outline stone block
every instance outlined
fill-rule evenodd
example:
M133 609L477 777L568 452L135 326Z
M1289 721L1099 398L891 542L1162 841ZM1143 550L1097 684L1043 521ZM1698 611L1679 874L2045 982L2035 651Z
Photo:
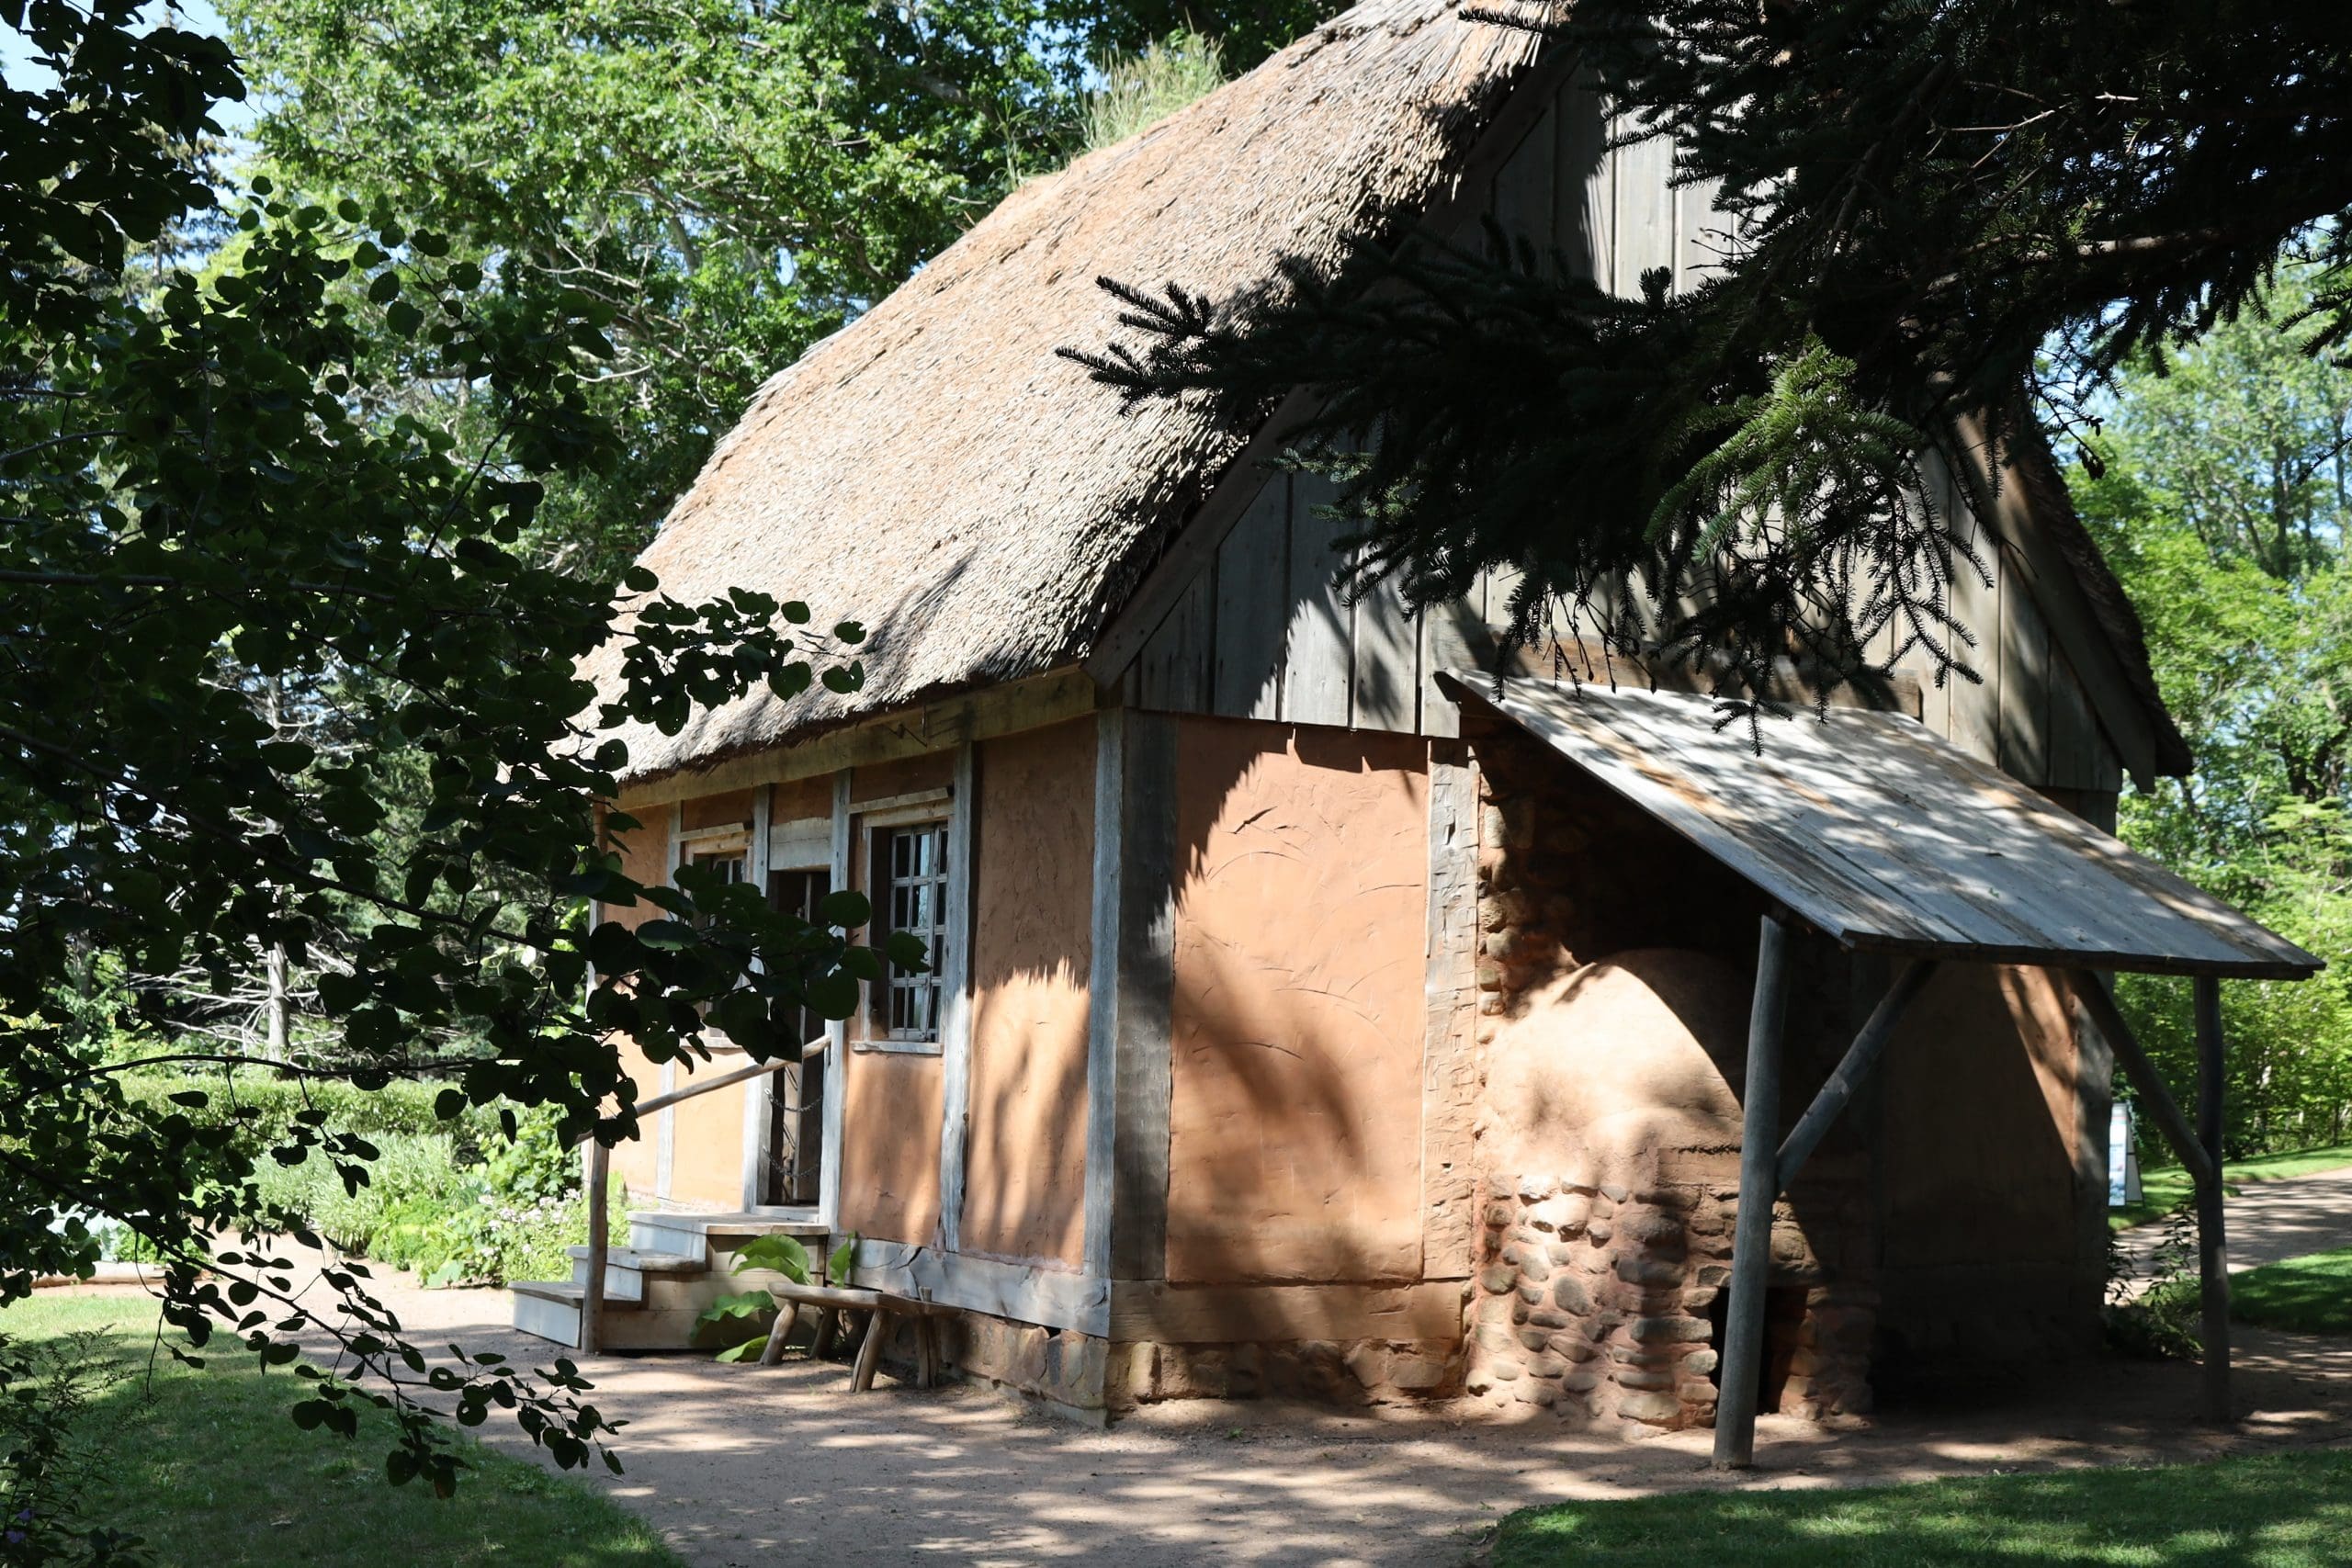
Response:
M1680 1261L1637 1255L1619 1256L1613 1268L1617 1277L1630 1284L1653 1287L1679 1285L1684 1281L1686 1271Z
M1677 1343L1703 1342L1712 1337L1711 1325L1700 1319L1687 1316L1650 1316L1636 1319L1629 1327L1629 1333L1636 1341Z
M1590 1216L1592 1205L1589 1196L1571 1191L1549 1198L1536 1205L1527 1219L1537 1231L1555 1234L1563 1237L1571 1237L1582 1234Z
M1611 1379L1620 1387L1628 1390L1652 1392L1668 1391L1675 1388L1678 1379L1671 1370L1658 1368L1625 1368L1613 1372Z
M1615 1413L1623 1417L1647 1425L1669 1428L1679 1427L1684 1412L1681 1402L1670 1394L1652 1392L1630 1392L1619 1395L1615 1402Z
M1453 1374L1446 1361L1419 1356L1404 1355L1392 1358L1387 1373L1389 1385L1402 1392L1419 1394L1442 1390L1450 1384Z
M1528 1350L1542 1350L1549 1343L1550 1332L1538 1327L1529 1326L1519 1329L1516 1337L1519 1345Z
M1594 1310L1591 1298L1584 1284L1572 1276L1562 1274L1551 1280L1552 1300L1561 1311L1576 1316L1589 1315Z
M1573 1362L1583 1362L1597 1359L1600 1348L1582 1334L1555 1334L1548 1342L1547 1349Z
M1480 1288L1487 1294L1498 1296L1508 1294L1515 1289L1518 1281L1516 1271L1508 1266L1498 1263L1488 1267L1480 1273L1479 1280Z

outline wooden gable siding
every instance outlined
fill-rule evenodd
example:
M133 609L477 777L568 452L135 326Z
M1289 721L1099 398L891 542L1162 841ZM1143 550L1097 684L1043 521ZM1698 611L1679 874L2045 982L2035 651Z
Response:
M1422 616L1408 615L1393 588L1384 585L1351 606L1329 585L1340 565L1332 525L1316 514L1322 480L1273 473L1240 502L1224 536L1126 669L1126 700L1145 708L1449 737L1459 733L1456 712L1432 687L1435 671L1490 662L1516 573L1491 571L1462 604ZM1647 270L1670 267L1676 288L1692 288L1735 241L1703 189L1671 186L1671 151L1661 139L1611 150L1615 126L1587 83L1568 82L1490 175L1483 202L1462 204L1474 226L1485 214L1546 259L1632 294ZM1923 720L1939 734L2037 787L2111 794L2119 788L2124 762L2063 649L2082 639L2052 632L2052 608L2038 600L2004 544L1967 510L1957 484L1943 478L1937 502L1966 520L1992 583L1964 570L1955 573L1954 610L1978 641L1967 659L1982 682L1955 678L1939 689L1928 660L1916 650L1899 661L1924 691Z

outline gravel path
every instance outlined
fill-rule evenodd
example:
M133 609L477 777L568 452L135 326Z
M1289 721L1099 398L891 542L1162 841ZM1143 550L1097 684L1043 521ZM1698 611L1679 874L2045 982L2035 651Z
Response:
M1082 1562L1115 1568L1226 1563L1269 1565L1457 1564L1469 1558L1493 1520L1527 1503L1733 1485L1829 1486L2021 1469L2180 1461L2256 1448L2352 1443L2352 1349L2252 1335L2241 1347L2243 1427L2227 1434L2196 1427L2197 1371L2191 1365L2107 1364L1976 1378L1841 1431L1769 1416L1759 1425L1759 1472L1734 1482L1706 1469L1707 1432L1640 1439L1564 1430L1549 1419L1517 1427L1455 1425L1439 1416L1386 1419L1259 1404L1161 1405L1102 1432L1079 1428L977 1389L912 1390L884 1380L869 1395L848 1395L844 1368L796 1361L763 1371L684 1357L603 1358L590 1364L600 1408L630 1423L621 1441L628 1473L597 1483L657 1525L696 1568L810 1562L827 1564L973 1563L984 1568ZM424 1343L450 1338L544 1365L551 1348L506 1329L503 1293L393 1290L390 1300ZM493 1421L484 1435L525 1450Z
M2352 1168L2276 1181L2245 1183L2225 1201L2224 1226L2229 1265L2233 1272L2316 1252L2352 1247ZM2162 1240L2163 1223L2144 1224L2122 1234L2120 1242L2136 1272L2144 1279L2152 1254Z

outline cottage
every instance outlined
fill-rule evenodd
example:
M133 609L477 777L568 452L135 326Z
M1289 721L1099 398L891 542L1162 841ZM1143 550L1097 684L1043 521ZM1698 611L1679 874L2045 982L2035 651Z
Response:
M1724 1415L1734 1461L1755 1407L1852 1412L1905 1368L1952 1356L2051 1354L2092 1344L2102 1282L2110 1053L2140 1064L2092 970L2295 976L2316 962L2109 839L2121 778L2185 772L2187 750L2156 696L2134 616L2037 452L2004 478L1960 462L1939 480L1996 575L1957 606L1980 638L1981 687L1902 671L1876 706L1778 728L1761 761L1713 731L1704 703L1566 647L1599 681L1491 680L1504 583L1420 618L1385 592L1346 604L1315 486L1263 466L1278 429L1242 442L1172 404L1127 412L1053 352L1111 332L1098 274L1229 293L1270 276L1281 254L1332 256L1371 212L1460 236L1489 216L1622 291L1657 266L1688 285L1714 254L1704 193L1671 188L1665 145L1610 149L1605 110L1563 59L1440 0L1370 0L1162 124L1023 188L891 298L766 384L643 557L679 596L760 586L868 625L867 684L854 698L751 696L670 737L631 734L632 874L713 862L796 908L850 886L940 955L934 975L893 975L802 1064L671 1103L616 1160L639 1211L604 1279L608 1344L683 1344L732 1246L764 1229L857 1239L855 1279L954 1309L944 1354L959 1371L1094 1417L1147 1401L1271 1393L1376 1403L1472 1395L1504 1410L1683 1427ZM576 1340L582 1288L517 1286L518 1323ZM725 1057L694 1074L646 1067L645 1098L741 1067Z

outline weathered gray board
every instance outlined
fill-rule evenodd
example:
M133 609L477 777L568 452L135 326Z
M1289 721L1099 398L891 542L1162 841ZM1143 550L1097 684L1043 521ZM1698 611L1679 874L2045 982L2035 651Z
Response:
M1487 661L1511 586L1501 573L1482 581L1464 604L1414 617L1386 588L1346 606L1330 589L1333 528L1314 511L1329 495L1318 483L1275 472L1239 491L1232 513L1193 525L1222 531L1214 547L1170 567L1194 574L1153 613L1131 649L1129 697L1138 707L1452 737L1456 710L1433 689L1440 671ZM1671 152L1661 140L1611 149L1608 141L1624 129L1585 80L1565 84L1489 177L1482 206L1511 238L1567 270L1633 291L1645 268L1673 267L1679 288L1693 287L1730 243L1727 218L1710 209L1711 192L1669 187ZM2001 540L1966 511L1958 487L1939 469L1930 486L1936 507L1959 516L1992 581L1962 566L1951 591L1952 607L1976 638L1963 658L1982 679L1953 677L1939 688L1923 652L1904 653L1901 663L1926 689L1925 722L1938 733L2032 785L2110 795L2120 788L2123 764L2050 623L2066 609L2041 603ZM1879 652L1895 657L1900 638L1887 634ZM1457 237L1476 243L1476 225Z
M1703 696L1511 682L1498 696L1490 679L1467 670L1439 681L1449 694L1502 715L1662 821L1811 925L1849 947L1979 961L2076 964L2096 969L2265 978L2306 978L2321 961L1906 717L1853 708L1767 723L1760 756L1745 724L1720 726L1717 705Z

